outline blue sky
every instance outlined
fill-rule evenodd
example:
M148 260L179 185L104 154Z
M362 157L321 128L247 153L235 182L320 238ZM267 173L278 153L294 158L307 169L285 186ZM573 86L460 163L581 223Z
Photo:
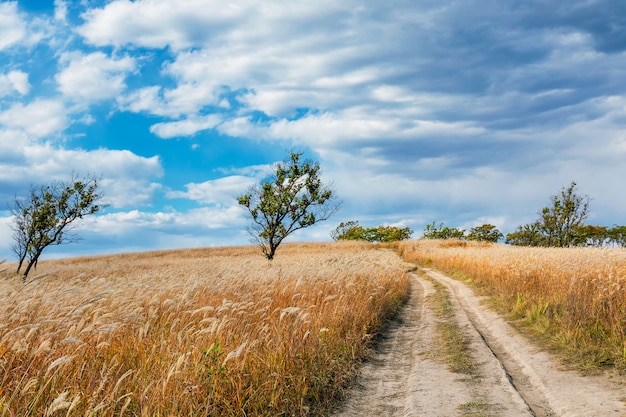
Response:
M333 182L343 208L331 220L292 235L295 240L330 240L329 233L340 221L357 220L364 226L391 225L412 227L416 238L431 221L468 229L489 222L505 233L536 218L538 210L573 180L581 193L592 196L589 223L605 225L626 224L626 162L626 3L621 0L519 1L510 0L286 1L233 0L43 1L0 1L0 258L11 255L11 217L5 208L31 185L68 177L74 172L101 175L103 190L111 206L104 212L81 222L81 243L48 249L47 257L185 247L249 244L246 215L233 198L268 174L272 164L283 159L289 150L298 150L321 163L325 182Z

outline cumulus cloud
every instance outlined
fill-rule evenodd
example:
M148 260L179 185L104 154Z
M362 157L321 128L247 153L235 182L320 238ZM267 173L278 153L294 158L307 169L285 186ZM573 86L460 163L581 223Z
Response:
M26 36L26 24L18 12L18 5L17 1L1 2L0 5L0 51L14 45Z
M150 131L159 137L165 139L183 136L190 136L200 131L212 128L219 124L221 120L219 116L215 115L211 115L204 117L193 117L189 119L172 122L164 122L155 124L150 127Z
M5 74L0 74L0 97L10 95L16 93L23 95L28 94L31 87L28 80L28 74L22 71L11 71Z
M67 180L73 171L79 175L88 174L103 178L101 184L107 202L116 208L149 206L162 186L154 181L163 175L163 169L158 157L147 158L136 155L126 150L116 150L100 149L92 151L59 148L46 143L22 146L20 152L4 160L0 158L0 204L6 206L14 195L23 193L32 184L42 184L54 180Z
M109 2L104 8L90 9L82 15L86 23L77 30L89 42L97 46L109 45L122 46L130 44L154 48L161 48L168 46L177 49L191 47L216 35L226 22L241 16L244 10L236 5L213 1L188 0L182 8L178 2L158 0L141 0L133 2L125 0Z
M16 103L5 110L0 112L0 125L12 129L19 129L37 138L41 138L58 133L65 129L69 123L68 118L67 110L63 102L55 99L37 99L27 104Z
M214 180L210 180L202 183L190 183L186 185L187 191L171 191L166 194L169 199L180 198L184 198L196 201L203 204L210 204L222 206L228 206L236 204L236 196L244 193L248 187L256 182L255 179L244 176L229 176Z
M125 88L125 77L136 68L134 59L127 56L119 58L111 58L100 52L85 54L78 52L64 53L59 59L62 69L55 77L59 86L59 90L68 98L77 100L94 101L117 97Z
M54 0L54 19L61 22L66 22L68 10L67 2L63 0Z
M12 224L12 217L6 216L2 216L0 211L0 248L4 249L0 253L4 253L6 249L10 248L13 243L12 236L13 232L11 228Z
M625 200L615 191L626 173L623 162L626 152L623 123L626 118L626 63L622 1L613 0L575 0L556 6L549 2L531 1L522 8L513 0L424 1L389 4L374 1L256 2L245 0L230 5L219 1L113 0L99 7L71 5L71 11L83 10L77 32L85 49L74 38L50 45L59 74L47 76L15 63L0 75L0 96L11 98L0 109L0 163L7 167L3 177L22 175L18 160L39 176L79 162L107 173L112 179L106 184L118 212L108 218L157 240L188 233L186 243L203 241L193 229L202 230L201 216L241 218L228 203L248 183L268 172L265 163L277 148L300 147L320 160L326 180L333 181L344 206L342 216L384 224L418 225L436 220L465 228L485 220L510 230L523 221L532 219L547 197L574 179L592 196L595 220L619 221ZM62 133L84 112L84 104L96 103L105 110L89 119L104 125L110 120L132 119L133 136L141 128L148 134L127 147L145 155L73 150L48 149L51 156L32 156L47 151L39 142L46 134L70 142ZM150 157L149 135L164 139L194 136L190 160L211 160L211 180L205 181L198 172L177 184L160 185L154 178L181 178L179 172L163 172L162 165L174 170L174 158L183 159L174 140L154 144L163 158ZM2 49L25 43L33 26L18 13L17 2L0 4L0 20ZM168 204L207 204L212 211L130 210L130 203L147 207L160 192ZM55 36L71 23L70 2L55 0ZM234 235L232 222L209 226ZM217 161L228 152L239 155L240 161ZM59 97L50 94L50 80L57 82ZM120 230L112 241L130 236ZM4 138L20 146L6 146ZM30 102L24 98L37 92Z

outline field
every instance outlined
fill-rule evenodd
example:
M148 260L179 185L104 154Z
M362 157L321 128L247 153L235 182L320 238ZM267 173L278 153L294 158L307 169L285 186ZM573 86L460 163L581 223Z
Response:
M439 269L471 283L481 291L492 296L494 302L500 310L506 312L521 325L548 345L565 354L568 360L581 369L615 368L619 370L626 370L626 249L572 248L536 248L453 241L420 240L403 242L397 247L406 261Z
M10 271L14 265L0 265L0 325L0 416L242 416L313 415L323 413L349 381L384 319L395 313L408 294L408 277L395 253L366 244L323 244L289 244L282 246L276 259L270 263L262 257L256 247L215 248L90 257L40 262L37 271L26 285Z

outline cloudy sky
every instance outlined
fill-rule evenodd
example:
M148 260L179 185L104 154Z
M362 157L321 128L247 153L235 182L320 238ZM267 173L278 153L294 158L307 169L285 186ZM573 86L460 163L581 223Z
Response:
M416 238L431 221L465 229L490 222L506 233L536 218L538 210L571 181L592 198L589 223L607 225L626 224L626 17L624 0L391 0L317 0L226 0L0 1L0 258L11 256L10 203L32 185L69 177L74 172L98 175L110 206L105 212L81 222L81 243L49 249L48 256L55 256L251 243L245 229L249 219L233 198L267 175L271 166L295 149L320 162L325 182L332 182L343 206L333 219L293 235L295 240L330 240L329 233L340 221L357 220L364 226L391 225L412 227Z

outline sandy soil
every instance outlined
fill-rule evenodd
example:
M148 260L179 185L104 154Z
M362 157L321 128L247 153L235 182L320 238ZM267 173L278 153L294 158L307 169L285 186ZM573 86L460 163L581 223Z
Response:
M467 286L436 271L424 269L424 273L447 288L457 322L470 342L470 351L478 369L470 375L453 373L442 363L432 356L436 348L433 337L438 318L426 301L426 297L434 292L434 285L429 281L412 273L411 297L400 315L392 322L382 338L372 359L365 363L357 382L335 414L340 417L373 416L408 416L437 417L441 416L564 417L626 417L626 380L615 375L585 376L561 369L555 358L531 345L498 315L486 308Z

